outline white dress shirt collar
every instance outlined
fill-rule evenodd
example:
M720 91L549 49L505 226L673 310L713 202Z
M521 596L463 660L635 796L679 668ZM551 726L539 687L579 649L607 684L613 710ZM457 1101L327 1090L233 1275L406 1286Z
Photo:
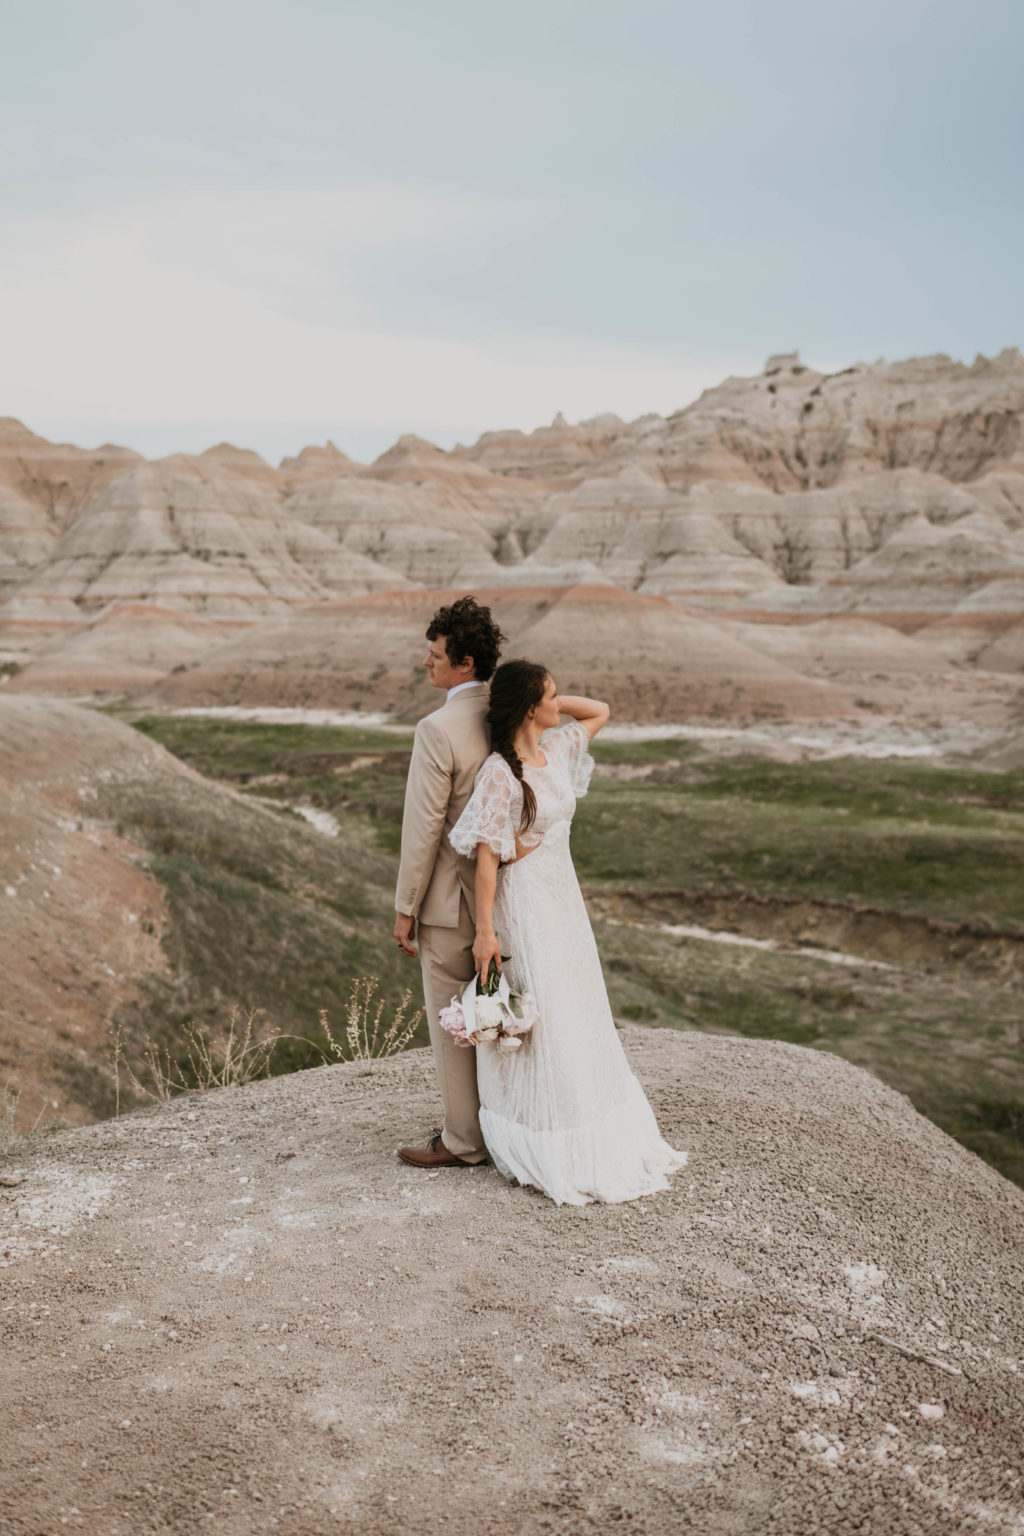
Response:
M483 687L483 682L477 679L473 679L451 688L447 691L446 702L449 701L458 694L470 688Z

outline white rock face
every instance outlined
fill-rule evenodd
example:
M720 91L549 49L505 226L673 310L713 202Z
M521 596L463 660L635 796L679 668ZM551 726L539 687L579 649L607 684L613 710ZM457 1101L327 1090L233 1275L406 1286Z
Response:
M718 606L775 583L775 571L730 534L724 523L694 495L683 497L634 465L613 476L589 478L571 491L553 495L539 515L522 521L515 530L528 554L515 571L516 579L524 580L568 568L581 557L602 580L648 595L666 595L696 606Z
M994 510L1009 528L1018 529L1024 527L1024 473L1009 471L993 471L972 482L969 488L971 494L979 503Z
M749 479L781 491L827 486L878 470L911 467L938 473L955 482L968 481L995 467L1020 468L1016 457L1023 449L1021 418L1024 407L1024 357L1013 347L991 361L980 357L970 368L941 355L892 364L857 365L829 377L777 357L758 379L728 380L668 420L668 431L657 452L666 481L686 487L697 479Z
M550 427L539 428L528 434L517 430L485 432L472 447L453 449L453 456L467 463L477 464L503 476L543 481L554 487L573 484L592 473L614 471L637 459L637 442L645 440L648 433L659 434L666 427L663 419L656 416L641 418L641 422L626 425L616 415L603 415L571 427L559 413Z
M128 449L107 445L92 452L63 444L54 444L36 435L15 418L0 418L0 602L47 556L62 531L90 495L142 458Z
M957 607L956 612L961 614L986 613L1024 615L1024 573L1015 576L996 579L979 588L974 589ZM1015 552L1020 548L1019 540L1014 542Z
M249 618L332 592L357 593L403 584L401 579L354 552L344 552L329 536L285 513L275 487L179 456L134 468L93 496L54 547L47 562L12 594L5 607L7 617L67 617L71 604L80 616L95 613L112 602L144 601L204 613L216 618Z
M827 376L801 364L796 353L772 357L761 376L746 379L730 378L669 418L645 417L627 425L601 418L571 427L561 419L532 433L492 432L456 454L509 475L577 480L633 462L648 462L674 488L684 490L702 480L744 481L782 492L825 486L866 473L916 466L961 483L998 468L1023 469L1024 359L1015 347L992 359L979 358L969 367L941 355L895 363L860 364Z
M56 534L42 509L9 486L0 484L0 601L18 586L30 571L48 556L56 540Z
M1016 590L1016 582L1024 582L1024 534L1008 532L994 514L979 510L951 524L934 524L921 513L909 520L879 549L827 584L823 592L835 608L863 612L947 612L968 600L973 593L999 581L1001 590Z
M297 525L308 526L334 539L340 547L376 562L383 575L394 575L393 587L407 582L425 586L447 586L467 564L472 551L488 573L496 567L493 538L471 499L444 486L393 483L372 478L323 479L298 491L284 504Z
M537 432L497 431L449 452L408 434L368 467L354 463L333 444L309 448L275 468L247 449L223 443L196 457L178 455L149 465L125 449L84 450L46 443L15 420L0 421L0 649L21 649L60 627L78 627L113 606L142 604L237 623L341 597L388 591L596 587L662 599L728 622L860 614L905 629L953 616L1024 614L1024 358L1012 349L966 367L943 356L854 366L829 376L804 366L797 353L777 353L757 377L728 379L670 417L648 415L627 423L610 412L573 425L560 416ZM1002 670L1017 653L1012 638L1000 651L961 628L932 636L938 659L997 656ZM175 665L196 658L190 642Z

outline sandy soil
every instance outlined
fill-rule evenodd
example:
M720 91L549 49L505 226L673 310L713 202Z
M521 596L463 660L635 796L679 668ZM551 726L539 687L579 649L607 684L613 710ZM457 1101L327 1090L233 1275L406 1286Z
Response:
M507 1185L491 1167L422 1175L395 1159L395 1145L430 1128L436 1104L430 1055L417 1051L375 1069L335 1067L185 1100L27 1145L0 1176L0 1307L7 1386L1 1411L0 1521L7 1536L81 1529L96 1533L426 1533L643 1532L1020 1536L1024 1529L1024 1194L913 1112L906 1100L835 1057L784 1044L630 1030L623 1037L668 1138L691 1155L671 1192L621 1207L556 1208L534 1192Z

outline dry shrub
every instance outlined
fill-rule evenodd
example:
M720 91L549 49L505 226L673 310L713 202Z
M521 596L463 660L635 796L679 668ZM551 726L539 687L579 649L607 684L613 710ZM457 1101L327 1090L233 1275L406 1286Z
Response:
M343 1042L336 1039L330 1027L326 1010L320 1010L320 1023L331 1049L339 1059L367 1063L392 1057L407 1047L425 1015L425 1010L421 1008L408 1015L411 994L407 989L389 1017L385 1000L377 996L378 979L371 976L353 980L346 1009L346 1020Z
M274 1049L282 1036L279 1030L262 1031L257 1024L257 1010L248 1010L243 1019L238 1008L231 1008L227 1034L217 1038L191 1020L185 1027L185 1058L176 1058L147 1035L137 1068L129 1062L121 1027L113 1031L112 1048L115 1073L116 1115L120 1112L121 1077L122 1071L131 1087L143 1097L164 1102L183 1092L204 1091L244 1084L267 1075Z
M24 1129L18 1129L17 1116L22 1090L12 1090L9 1080L0 1091L0 1157L6 1156L17 1146L31 1137L65 1128L65 1121L59 1117L45 1116L49 1103L44 1100L33 1122Z
M167 1102L179 1094L241 1085L269 1075L274 1052L280 1042L291 1039L318 1051L326 1064L332 1057L314 1040L258 1025L258 1010L250 1009L244 1014L232 1008L226 1034L217 1037L191 1020L184 1028L185 1054L176 1056L147 1036L138 1061L131 1063L121 1026L114 1028L111 1045L115 1082L115 1115L120 1113L122 1078L143 1099ZM372 976L355 979L350 990L342 1039L332 1033L326 1009L319 1012L320 1023L331 1053L336 1060L369 1063L394 1056L407 1047L425 1015L422 1008L409 1015L411 993L404 992L396 1008L389 1010L386 1000L377 996L378 979Z
M0 1100L0 1155L6 1155L20 1138L20 1133L15 1125L20 1093L11 1090L9 1084L3 1088Z

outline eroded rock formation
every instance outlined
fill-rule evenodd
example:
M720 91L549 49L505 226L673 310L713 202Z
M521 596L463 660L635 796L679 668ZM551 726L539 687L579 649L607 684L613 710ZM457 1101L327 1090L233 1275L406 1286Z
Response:
M33 687L32 651L45 641L47 686L57 686L60 648L68 648L67 676L87 680L97 621L111 608L172 610L218 624L255 622L323 602L387 591L585 587L660 598L724 622L810 622L832 614L862 614L907 633L928 627L943 659L977 664L984 655L1011 671L1019 649L1012 634L1024 608L1024 358L1010 350L967 366L942 356L850 367L830 376L806 367L795 353L776 355L755 378L730 378L667 419L652 414L628 423L608 414L572 426L561 417L532 433L495 431L450 452L407 434L370 466L357 465L332 444L306 450L274 469L256 454L229 444L148 464L124 449L81 450L48 444L14 421L0 422L0 654L29 660L11 686ZM986 628L986 645L933 628L944 619L968 621ZM196 660L191 639L176 655L165 625L167 669Z

